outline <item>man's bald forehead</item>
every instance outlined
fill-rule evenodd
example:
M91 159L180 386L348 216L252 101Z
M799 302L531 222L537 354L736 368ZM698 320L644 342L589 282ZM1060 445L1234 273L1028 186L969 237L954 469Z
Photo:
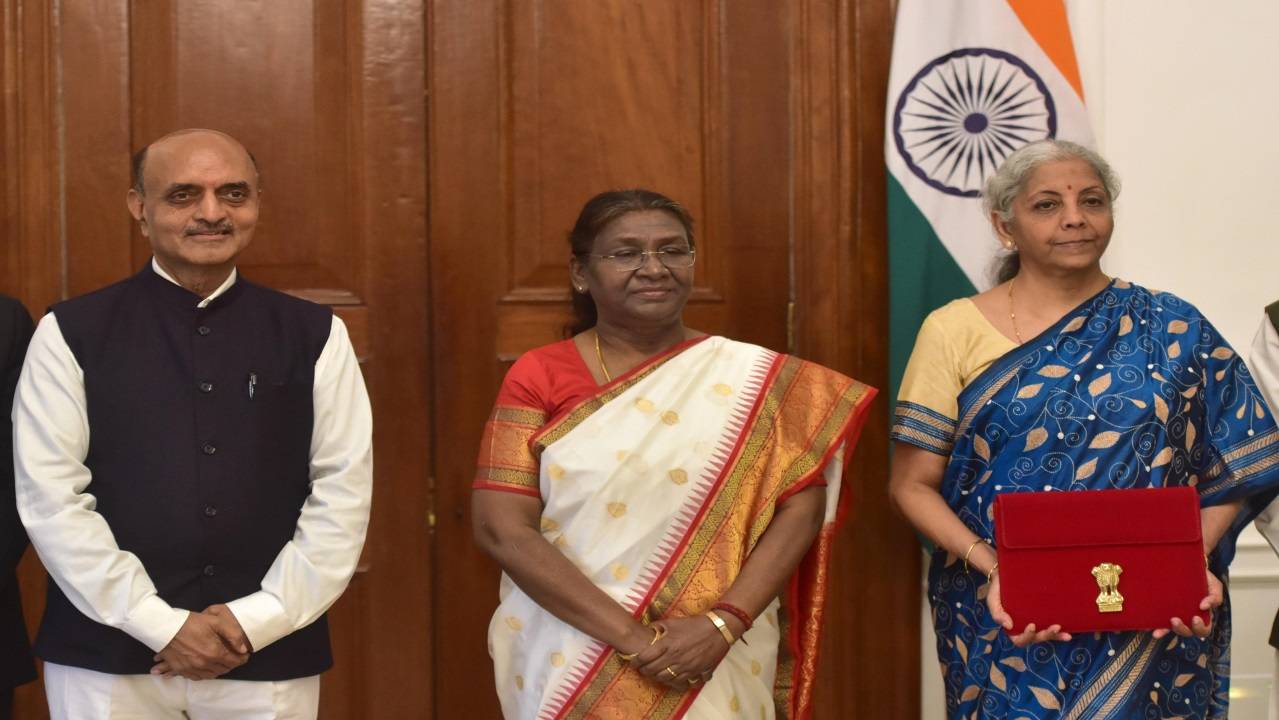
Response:
M256 159L252 153L239 140L228 134L217 130L198 128L188 128L169 133L149 143L134 154L131 165L132 188L140 194L145 193L145 171L148 155L153 152L167 150L170 145L178 144L185 140L204 138L216 142L223 142L244 153L253 169L255 175L260 175Z

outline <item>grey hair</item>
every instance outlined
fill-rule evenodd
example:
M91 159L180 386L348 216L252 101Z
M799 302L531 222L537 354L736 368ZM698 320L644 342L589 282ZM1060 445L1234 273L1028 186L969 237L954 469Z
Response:
M993 212L1006 222L1013 219L1012 205L1015 199L1025 188L1025 184L1038 168L1049 162L1078 159L1088 163L1101 181L1112 204L1118 197L1121 187L1120 180L1105 159L1091 149L1070 141L1055 139L1046 139L1027 144L1009 155L987 180L983 197L983 211L988 218Z

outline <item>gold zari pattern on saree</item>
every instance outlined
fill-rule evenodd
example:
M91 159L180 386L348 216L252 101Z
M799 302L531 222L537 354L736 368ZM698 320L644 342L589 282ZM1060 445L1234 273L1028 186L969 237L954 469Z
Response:
M770 384L765 388L734 457L722 472L720 483L677 557L673 560L649 606L650 617L688 617L707 611L733 583L751 548L768 525L758 521L772 516L778 498L814 476L833 448L843 440L870 395L869 387L797 358L783 356ZM670 718L687 700L686 693L668 690L611 660L602 665L564 718ZM822 599L825 595L826 574L819 572L818 591L809 617L802 618L803 680L797 688L810 703ZM789 708L794 658L788 658L783 637L777 681L779 707ZM830 533L824 533L816 549L822 562L829 551Z

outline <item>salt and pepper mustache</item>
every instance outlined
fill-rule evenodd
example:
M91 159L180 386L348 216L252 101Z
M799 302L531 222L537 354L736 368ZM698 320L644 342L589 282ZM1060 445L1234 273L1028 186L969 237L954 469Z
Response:
M187 229L183 234L189 236L207 234L228 234L233 231L233 227L229 222L209 223L202 221L196 221L195 226Z

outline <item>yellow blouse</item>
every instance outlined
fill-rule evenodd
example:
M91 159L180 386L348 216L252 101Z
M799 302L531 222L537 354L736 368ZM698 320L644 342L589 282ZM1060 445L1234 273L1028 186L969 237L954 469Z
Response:
M965 387L999 358L1017 347L1016 343L999 332L981 312L969 297L953 301L929 314L921 326L900 387L892 432L892 438L944 455L949 455L953 442L953 434L958 416L958 396Z

